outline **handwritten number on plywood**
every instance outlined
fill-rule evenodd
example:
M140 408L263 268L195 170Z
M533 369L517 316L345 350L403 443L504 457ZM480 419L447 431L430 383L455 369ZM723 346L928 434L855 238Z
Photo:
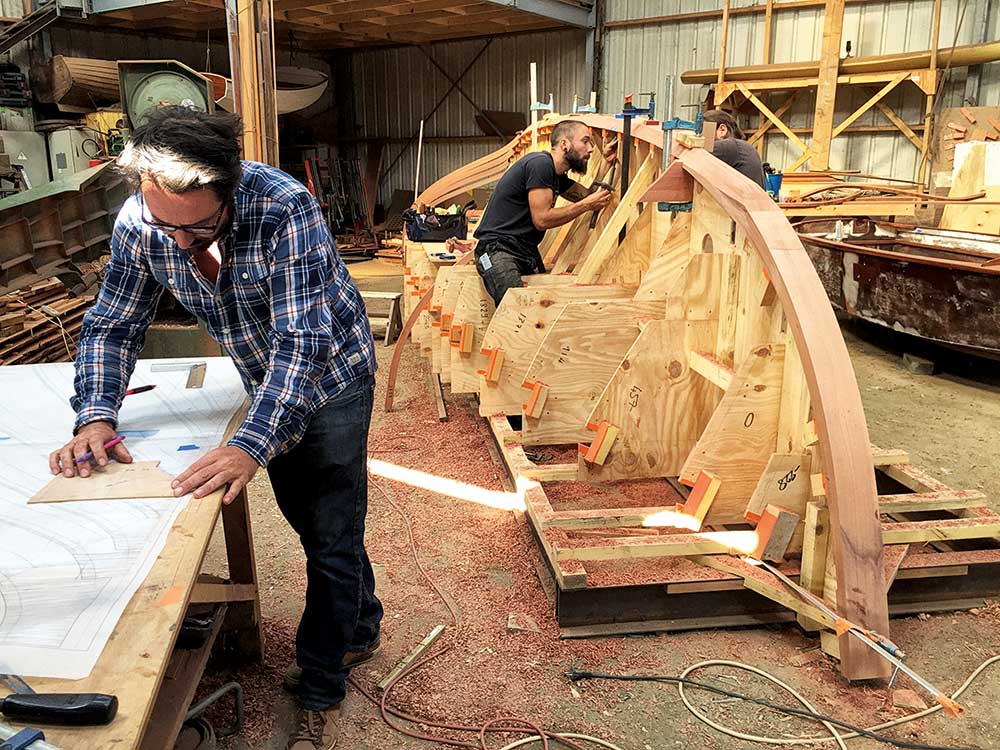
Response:
M642 389L638 386L633 385L630 390L628 396L628 402L629 410L632 410L638 407L639 402Z
M778 480L778 485L779 491L784 491L796 479L798 470L801 468L798 464L795 468L787 472L783 477Z
M748 412L748 413L744 421L744 425L746 428L750 428L754 421L754 412Z
M564 344L560 347L560 355L558 358L558 363L564 364L568 361L568 357L571 351L571 349L568 345Z

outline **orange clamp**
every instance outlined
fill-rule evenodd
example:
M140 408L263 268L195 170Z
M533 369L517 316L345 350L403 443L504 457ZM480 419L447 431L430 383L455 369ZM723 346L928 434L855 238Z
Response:
M684 504L676 504L677 511L696 519L698 523L698 528L694 530L699 530L718 492L721 482L719 478L703 470L699 474L692 490Z
M486 368L482 370L478 370L477 373L483 375L487 383L496 383L499 379L500 372L502 367L504 356L503 350L499 348L481 349L482 355L488 355L489 359Z
M543 383L524 381L521 386L531 390L531 394L527 403L522 403L522 407L524 415L537 419L541 416L548 393L549 387Z
M596 432L596 436L589 446L579 443L579 451L583 456L585 463L603 465L621 429L602 419L598 424L588 423L587 429Z

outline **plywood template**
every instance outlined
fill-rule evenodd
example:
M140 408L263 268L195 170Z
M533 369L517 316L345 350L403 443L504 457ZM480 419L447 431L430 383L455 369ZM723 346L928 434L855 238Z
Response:
M159 461L134 461L130 463L119 463L112 460L104 467L93 466L91 476L68 478L62 475L55 477L28 500L29 504L38 503L54 503L74 501L92 501L149 498L175 499L171 484L174 477L159 468Z
M680 482L693 486L701 472L707 471L722 482L705 521L708 525L741 522L749 499L756 487L775 449L785 349L782 345L764 345L754 351L740 367L680 472Z
M589 464L580 458L580 477L588 481L606 481L619 479L678 475L687 457L697 442L714 409L714 386L692 371L687 362L685 338L689 326L699 328L710 324L702 321L656 320L647 324L612 377L587 420L594 426L605 420L621 430L603 465Z
M582 286L570 285L550 287L528 287L509 290L497 309L483 340L483 349L501 349L504 354L504 363L497 383L486 383L485 378L480 381L480 413L483 417L498 414L520 414L524 393L522 384L535 353L553 323L567 304L572 301L617 299L628 300L636 289L615 285L598 285Z
M664 302L602 302L588 301L567 304L553 323L534 355L523 380L525 402L537 383L548 391L542 414L536 418L528 416L523 417L522 438L526 445L572 443L587 440L586 423L595 402L640 332L641 325L664 315Z

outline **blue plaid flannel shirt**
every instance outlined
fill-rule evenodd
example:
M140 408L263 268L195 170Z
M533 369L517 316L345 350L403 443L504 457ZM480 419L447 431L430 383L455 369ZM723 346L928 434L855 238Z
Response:
M205 323L207 330L233 360L251 399L248 417L227 444L241 448L264 467L275 456L292 448L302 437L313 413L355 379L376 371L374 347L364 303L338 253L317 201L302 185L279 169L246 161L235 197L235 215L230 231L219 243L223 261L214 290L197 270L189 256L170 237L144 224L136 195L127 200L118 215L111 242L111 257L97 301L84 318L76 364L75 394L70 403L77 413L76 427L102 419L117 424L118 412L139 352L163 290L168 289L186 309Z

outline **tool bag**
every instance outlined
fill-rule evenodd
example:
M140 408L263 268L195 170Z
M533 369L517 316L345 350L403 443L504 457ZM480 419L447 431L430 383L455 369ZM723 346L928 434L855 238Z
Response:
M467 211L476 206L475 201L470 201L464 205L459 213L439 215L434 213L421 214L412 207L403 212L402 216L406 224L406 230L408 239L421 242L442 242L450 238L466 239L468 231Z

